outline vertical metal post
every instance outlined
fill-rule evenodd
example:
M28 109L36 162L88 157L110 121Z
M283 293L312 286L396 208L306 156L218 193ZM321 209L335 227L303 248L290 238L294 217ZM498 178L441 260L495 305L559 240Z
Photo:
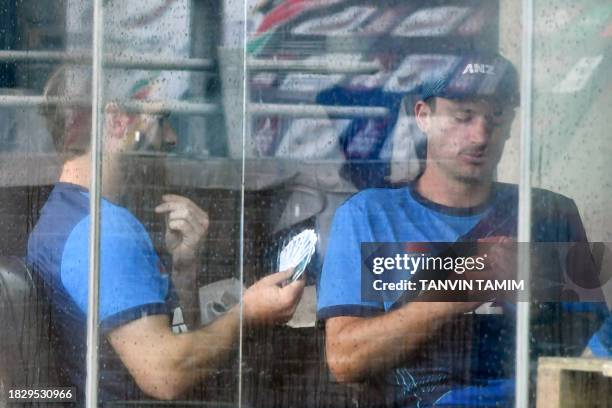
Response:
M99 267L100 217L102 136L102 117L103 90L102 85L103 17L103 0L93 0L93 49L92 72L92 110L90 192L90 214L89 257L88 292L87 337L85 407L90 408L98 407L98 388L99 316Z
M217 48L220 44L220 32L222 25L222 1L203 1L191 0L190 3L192 12L190 17L191 33L191 57L206 59L216 55ZM219 152L221 144L219 138L211 136L220 134L224 128L223 115L218 114L205 117L194 117L185 123L185 128L181 136L186 143L182 143L183 147L180 151L188 150L197 154L210 153L214 155ZM197 71L190 75L189 81L191 89L199 89L198 96L202 96L208 100L211 96L207 84L210 79L210 73ZM220 105L222 100L215 98L215 102Z
M247 0L242 2L243 8L243 29L242 33L243 37L242 48L243 57L242 66L242 98L243 102L242 107L242 135L241 158L241 191L240 195L241 199L240 232L240 250L239 254L240 262L239 270L240 278L240 282L244 282L244 242L245 220L245 211L244 207L245 201L246 154L247 132L249 128L248 117L248 105L246 88L248 84L247 77L247 55L248 35L247 24L248 14ZM238 381L238 407L242 408L243 384L243 372L242 368L243 362L243 338L244 332L243 309L241 306L240 311L239 346L238 355L239 360ZM230 112L225 112L226 116Z
M518 301L517 310L516 341L516 374L515 407L520 408L527 408L529 404L530 363L529 354L530 324L530 290L531 280L529 243L531 239L531 161L533 118L532 94L533 84L533 28L534 20L533 0L522 0L522 22L523 26L522 43L521 98L520 176L519 187L518 237L519 245L519 261L518 280L523 280L526 290L524 299Z

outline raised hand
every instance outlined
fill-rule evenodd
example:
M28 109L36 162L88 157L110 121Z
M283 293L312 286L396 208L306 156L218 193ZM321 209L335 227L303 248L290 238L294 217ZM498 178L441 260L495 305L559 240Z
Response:
M209 219L207 213L186 197L172 194L167 194L162 197L163 202L154 209L156 213L167 215L165 239L166 247L173 258L173 268L180 270L193 266L197 260L201 245L207 234L209 225Z

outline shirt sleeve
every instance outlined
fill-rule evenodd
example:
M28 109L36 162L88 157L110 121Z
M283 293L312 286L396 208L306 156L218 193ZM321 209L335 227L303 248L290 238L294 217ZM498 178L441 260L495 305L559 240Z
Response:
M604 303L587 303L587 309L590 310L592 315L603 318L603 325L590 338L587 345L596 357L608 357L612 356L612 317L608 306ZM567 242L588 243L588 238L577 207L573 200L568 199L564 209L567 222ZM581 275L588 273L593 275L587 280L599 281L600 270L592 270L589 268L577 268ZM575 279L579 282L585 279L585 276L580 276L580 279ZM589 255L592 256L589 251Z
M612 355L612 317L608 314L607 318L600 329L593 335L589 341L588 346L594 355L598 357L610 358Z
M102 213L100 241L100 286L99 317L103 330L108 330L147 315L162 314L168 313L165 301L168 294L169 278L163 271L163 267L143 226L131 215L112 209ZM72 231L65 246L62 258L61 275L62 284L83 313L87 312L88 272L88 242L90 217L85 217Z
M366 302L361 300L361 242L370 242L374 239L367 225L367 218L359 209L347 202L336 211L332 224L328 245L321 275L318 285L317 318L321 320L339 316L355 316L366 317L380 314L384 312L384 303Z

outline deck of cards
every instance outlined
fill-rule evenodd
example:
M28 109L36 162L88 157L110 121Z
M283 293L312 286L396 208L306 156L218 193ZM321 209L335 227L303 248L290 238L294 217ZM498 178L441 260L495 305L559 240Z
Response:
M313 229L308 229L293 237L285 247L281 251L279 255L279 271L284 271L291 268L295 268L293 274L289 280L289 282L293 282L301 277L313 254L314 254L317 241L317 236Z

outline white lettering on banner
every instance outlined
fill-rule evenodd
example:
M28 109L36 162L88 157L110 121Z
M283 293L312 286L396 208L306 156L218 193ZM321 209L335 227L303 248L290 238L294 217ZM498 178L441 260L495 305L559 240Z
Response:
M471 281L461 280L443 280L439 281L435 280L420 280L421 290L430 291L458 291L473 290L473 284Z
M385 282L381 280L375 280L373 283L373 289L376 291L412 291L417 290L416 283L408 280L401 280L397 282Z
M376 291L412 291L416 290L429 291L470 291L474 290L481 291L523 291L525 288L523 280L482 280L478 279L474 280L431 280L421 279L416 282L404 279L394 282L388 282L378 279L373 281L372 287Z

